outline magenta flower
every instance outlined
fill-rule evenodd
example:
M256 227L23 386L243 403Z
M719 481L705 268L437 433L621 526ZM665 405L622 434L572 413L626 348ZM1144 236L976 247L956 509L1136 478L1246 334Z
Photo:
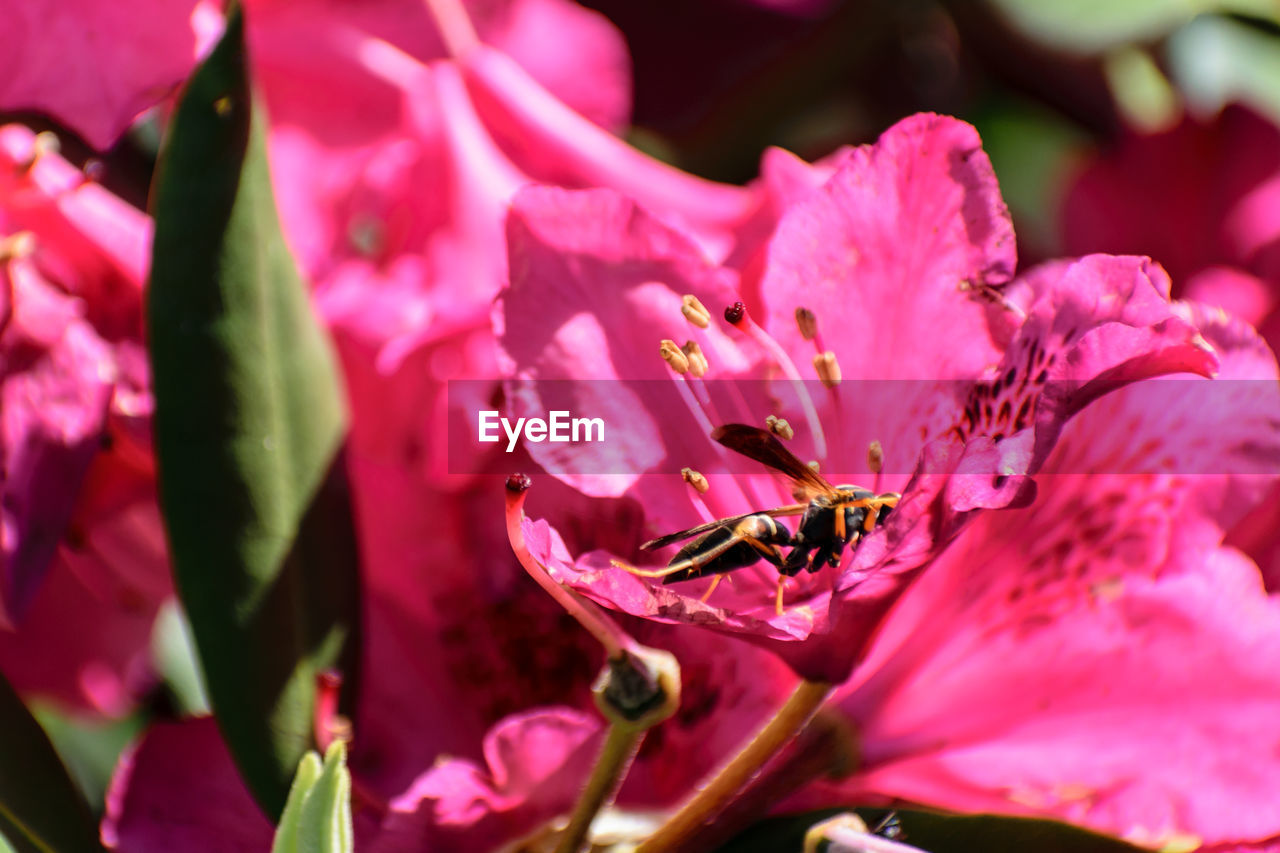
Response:
M806 803L908 801L964 811L989 811L1057 817L1154 847L1181 842L1181 848L1280 839L1280 810L1271 794L1280 783L1280 758L1272 747L1280 693L1274 674L1280 662L1280 602L1267 598L1252 560L1222 543L1223 534L1271 486L1280 456L1275 357L1249 327L1200 306L1176 306L1218 352L1220 371L1215 382L1153 382L1123 390L1091 405L1067 425L1038 478L1038 498L1031 507L984 515L969 525L893 609L853 678L839 690L836 701L857 733L863 766L846 781L810 792ZM1205 412L1207 401L1220 403L1220 411Z
M0 18L0 42L7 46L0 74L0 111L30 110L48 113L101 151L111 147L138 115L175 90L195 63L201 42L201 19L209 17L195 0L160 2L153 0L127 0L105 4L93 2L64 3L39 1L7 4Z
M1159 258L1172 275L1174 295L1220 307L1256 327L1273 349L1280 348L1280 131L1272 123L1243 107L1229 107L1209 122L1188 117L1171 130L1151 135L1127 135L1083 169L1069 192L1063 211L1064 242L1069 251L1110 251L1141 252ZM1228 539L1258 561L1270 589L1280 588L1280 490L1232 529Z
M401 796L375 810L357 788L354 797L355 828L360 848L380 851L455 850L489 850L533 832L572 805L598 747L599 720L566 708L545 708L502 719L484 738L482 762L442 757ZM242 785L212 718L176 723L155 724L121 759L109 793L102 834L108 848L140 852L181 850L258 851L269 848L274 829Z
M0 455L5 471L0 602L9 631L0 634L0 667L17 687L100 713L123 714L151 683L147 651L154 614L171 589L155 501L149 431L151 403L141 330L141 291L150 224L146 217L92 182L51 151L25 127L0 127L0 227L11 255L3 260L0 316L0 392L4 395Z
M539 555L563 580L605 604L648 618L742 634L774 651L807 679L838 682L847 677L885 613L980 510L1018 505L1032 497L1032 481L1066 421L1114 384L1169 372L1210 372L1215 361L1194 327L1171 309L1164 272L1145 259L1098 256L1043 268L1000 290L1014 272L1013 235L987 160L971 127L951 119L928 115L909 118L887 131L878 143L845 153L822 188L789 204L770 240L757 311L762 321L694 329L680 317L681 295L690 294L717 312L737 299L735 273L708 260L692 241L614 193L528 189L516 198L508 224L511 282L500 305L505 363L518 409L544 407L547 400L528 400L528 381L610 379L570 386L568 409L628 411L624 438L598 456L574 447L576 462L558 455L554 445L532 445L535 458L557 476L592 494L632 496L644 506L653 534L794 500L763 476L747 480L710 477L710 491L700 496L674 476L642 476L647 468L713 470L720 451L706 436L710 424L736 419L759 424L772 412L760 393L731 418L698 398L697 380L674 375L655 357L659 340L695 337L713 368L708 377L799 376L794 363L834 361L847 377L921 380L884 386L879 400L863 383L853 395L834 388L779 414L812 431L801 446L833 473L858 470L872 440L883 441L885 461L876 489L904 493L884 528L865 539L845 566L801 579L781 615L774 610L773 579L743 571L703 602L704 586L663 586L611 567L609 553L594 550L571 559L532 524L529 536L550 543ZM796 309L811 309L826 340L817 351L795 328ZM598 478L616 462L608 452L637 461L630 473ZM840 424L824 442L818 423Z

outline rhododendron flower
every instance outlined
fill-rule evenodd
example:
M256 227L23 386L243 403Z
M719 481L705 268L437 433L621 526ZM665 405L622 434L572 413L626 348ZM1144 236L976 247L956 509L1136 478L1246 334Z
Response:
M894 608L854 677L840 689L836 701L857 733L863 765L851 778L808 796L807 804L903 800L954 809L1053 816L1152 846L1216 844L1280 839L1280 809L1272 793L1280 786L1280 759L1274 748L1274 721L1280 713L1280 603L1267 597L1251 560L1221 542L1223 535L1274 481L1280 456L1280 395L1274 356L1250 328L1207 308L1182 305L1175 309L1198 327L1219 355L1220 370L1211 399L1195 393L1195 380L1155 382L1124 389L1088 407L1068 424L1039 476L1035 504L975 519ZM1206 398L1221 402L1220 411L1204 412ZM1269 475L1245 474L1264 460Z
M1160 259L1172 275L1174 295L1221 307L1257 328L1273 349L1280 348L1280 128L1244 107L1231 106L1209 121L1188 117L1169 131L1147 135L1130 134L1084 167L1067 195L1063 212L1063 240L1069 251L1121 251L1146 253ZM1271 589L1280 588L1280 495L1280 490L1233 530L1228 539L1257 560Z
M109 3L83 2L71 3L21 0L0 6L0 42L7 46L0 64L0 111L28 110L46 112L81 135L96 149L108 149L138 116L174 90L194 65L201 43L202 24L196 0L157 2L153 0L123 0Z
M528 532L547 546L538 554L561 580L614 607L660 621L700 624L747 636L776 652L808 679L837 682L846 678L885 612L974 516L974 511L1026 503L1034 492L1029 476L1041 467L1064 424L1098 395L1119 383L1169 372L1210 372L1216 362L1194 327L1171 310L1164 271L1145 259L1096 256L1045 268L1002 289L1014 272L1014 237L992 173L973 128L952 119L922 114L895 125L876 144L846 152L824 186L791 202L770 239L758 304L738 323L695 329L681 318L682 294L718 309L738 299L735 273L710 261L694 242L614 193L530 189L516 197L509 222L511 284L497 309L513 399L530 409L528 382L551 379L613 379L569 386L570 409L584 411L611 404L631 414L622 442L638 461L632 472L601 478L611 460L592 457L590 447L573 447L579 468L567 470L553 445L533 445L533 455L550 471L594 495L628 495L643 504L655 534L793 501L767 479L713 478L704 496L672 476L643 476L652 467L709 469L722 451L708 439L706 425L731 419L759 423L771 412L760 393L731 418L695 396L697 380L671 374L656 356L658 341L693 336L720 377L800 376L795 363L837 364L845 377L895 379L879 393L818 387L808 403L780 413L810 431L805 446L833 476L857 469L872 439L883 442L884 462L875 489L904 495L885 525L862 541L846 565L802 579L781 613L775 612L771 581L743 570L704 602L699 588L660 586L610 566L610 555L596 550L574 557L547 532ZM795 311L801 307L814 313L822 340L818 349L796 328ZM825 439L823 423L839 425Z
M529 710L499 721L484 738L482 763L443 756L400 797L375 809L356 787L353 819L359 848L379 851L454 850L490 850L531 833L571 807L599 746L599 719L564 707ZM158 723L122 757L110 790L102 834L108 847L137 852L183 850L258 851L269 848L273 830L242 784L211 717L179 723Z
M3 261L0 312L0 392L4 393L0 453L5 471L0 601L9 630L0 632L0 669L21 690L50 695L77 706L112 714L124 713L150 681L147 653L152 622L170 587L154 490L149 431L151 400L142 342L141 289L151 225L145 216L84 177L24 127L0 127L0 228L10 247L27 247Z

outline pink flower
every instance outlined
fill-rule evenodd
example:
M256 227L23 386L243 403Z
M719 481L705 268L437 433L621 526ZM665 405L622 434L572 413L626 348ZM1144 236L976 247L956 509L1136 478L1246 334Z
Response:
M1257 328L1273 349L1280 348L1280 129L1244 107L1229 107L1209 122L1187 117L1175 128L1155 135L1124 135L1113 149L1102 153L1082 170L1067 197L1063 213L1064 241L1069 251L1108 251L1143 252L1159 258L1172 275L1174 295L1221 307ZM1270 589L1280 588L1280 495L1280 490L1231 531L1228 539L1258 561Z
M1274 678L1280 652L1280 603L1267 597L1251 560L1222 543L1223 534L1274 482L1280 447L1275 358L1249 327L1201 306L1176 306L1200 330L1219 354L1220 372L1213 382L1183 379L1132 386L1092 405L1069 423L1039 476L1037 501L1030 507L985 515L971 524L893 608L860 667L835 700L857 733L863 765L850 779L809 794L805 803L907 801L961 810L1053 816L1155 847L1178 840L1213 845L1280 839L1280 811L1271 794L1280 783L1273 722L1280 713L1280 688Z
M110 148L137 116L173 91L194 65L199 44L195 0L160 2L153 0L124 0L110 3L82 2L69 3L21 0L5 4L0 12L0 42L7 46L0 64L0 111L27 110L45 112L83 136L92 147L102 150Z
M452 850L490 850L529 833L571 807L599 747L599 720L566 708L544 708L505 718L485 735L482 762L443 757L379 815L356 787L354 819L359 848L381 851ZM211 717L179 723L158 723L122 757L111 787L102 833L108 848L141 853L177 850L258 851L270 846L273 828L244 789Z
M41 144L26 127L0 127L0 232L10 235L9 245L29 244L30 253L6 260L0 270L0 393L4 394L0 454L5 470L0 600L9 631L0 633L0 668L20 690L48 695L76 706L114 715L126 712L151 681L147 651L154 614L171 589L155 501L149 432L151 401L142 341L141 290L151 225L145 216L106 192Z
M738 298L736 273L709 260L694 242L615 193L527 189L515 200L508 225L511 283L499 305L504 361L518 415L549 407L538 388L555 387L555 408L613 412L622 436L599 453L577 446L568 460L555 444L531 445L533 456L551 472L593 495L633 497L644 506L653 535L794 500L767 480L708 476L711 491L700 497L675 476L643 475L646 468L720 470L723 451L706 438L711 425L735 419L760 424L771 411L758 381L738 404L699 401L699 382L674 375L656 357L658 340L695 337L719 377L799 377L795 362L835 358L847 378L914 380L825 390L780 412L805 435L797 452L815 454L834 479L862 467L870 440L883 440L886 461L875 490L904 493L886 524L863 541L846 565L802 579L780 615L774 608L773 580L743 570L705 602L696 597L704 588L659 586L610 566L610 553L595 550L572 558L553 534L530 522L528 536L546 544L538 555L564 581L611 607L660 621L703 625L746 636L777 653L807 678L837 682L847 677L886 611L975 516L974 510L1024 504L1033 494L1031 481L1069 419L1114 384L1173 371L1209 372L1215 363L1193 327L1171 309L1164 271L1144 259L1097 256L1041 269L1003 289L1014 267L1013 231L974 129L958 121L922 114L891 127L877 144L849 151L836 161L834 174L818 191L796 193L770 238L755 321L694 329L680 317L681 295L693 295L715 313ZM812 309L825 340L818 351L795 327L796 308ZM612 380L538 386L547 379ZM635 463L624 473L596 476L617 469L618 458ZM836 425L825 442L815 424ZM789 383L775 383L776 394L792 393Z

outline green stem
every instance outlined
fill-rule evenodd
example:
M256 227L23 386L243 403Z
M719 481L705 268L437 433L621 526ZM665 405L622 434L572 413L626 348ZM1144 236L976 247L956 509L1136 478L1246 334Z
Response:
M607 737L585 788L576 804L569 823L556 848L555 853L579 853L585 841L592 822L600 810L613 798L621 784L638 750L646 730L613 722L609 727Z
M729 763L647 840L637 847L633 853L664 853L680 844L718 814L775 754L787 745L818 709L833 689L833 685L825 682L803 681L778 712Z

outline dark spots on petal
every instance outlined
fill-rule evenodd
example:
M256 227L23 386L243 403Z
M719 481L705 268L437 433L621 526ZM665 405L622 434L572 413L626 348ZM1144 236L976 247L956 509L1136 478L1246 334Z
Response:
M1006 398L1001 404L999 408L996 420L1002 423L1008 423L1012 415L1012 402Z
M1014 427L1015 431L1023 429L1028 425L1032 402L1031 397L1027 397L1022 400L1014 420Z
M1042 368L1036 376L1034 381L1037 386L1042 386L1047 382L1048 370Z

